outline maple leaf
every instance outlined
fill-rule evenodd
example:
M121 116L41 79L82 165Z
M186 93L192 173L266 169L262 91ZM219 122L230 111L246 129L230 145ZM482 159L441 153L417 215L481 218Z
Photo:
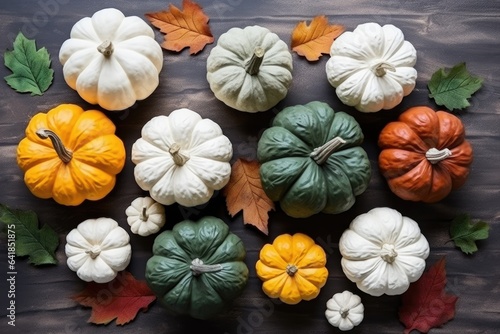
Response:
M268 233L268 212L275 209L273 201L268 198L263 189L259 174L260 164L256 161L250 161L239 159L232 165L232 170L230 179L223 191L226 198L226 203L228 211L232 217L243 209L243 223L255 226L262 232L267 235Z
M487 239L489 235L489 225L485 222L481 221L475 222L473 225L469 214L461 214L454 218L451 224L450 229L450 233L451 239L455 244L458 247L466 254L472 254L478 250L475 240L480 240Z
M292 39L291 46L293 51L297 52L300 56L305 56L308 61L316 61L324 54L328 54L332 44L337 37L343 33L345 29L344 26L335 24L331 25L328 24L328 19L325 15L314 17L309 26L305 21L299 22L292 32Z
M445 292L446 281L445 258L442 258L424 273L419 280L411 284L409 288L402 296L402 305L399 311L399 319L406 327L403 333L408 334L413 330L417 330L423 333L427 333L431 329L442 325L453 318L455 314L455 305L458 297Z
M135 279L131 273L123 271L119 273L115 279L108 283L101 283L89 282L84 290L77 294L70 297L83 306L92 307L91 317L87 321L96 324L107 324L116 319L116 325L123 325L133 320L141 309L147 311L148 307L156 298L153 292L150 290L145 281L139 281Z
M462 62L454 66L448 71L444 68L441 68L433 74L428 84L428 88L430 92L429 97L434 99L437 105L444 106L451 111L455 109L462 109L470 106L468 100L475 92L481 88L483 81L483 79L471 75L466 68L466 64Z
M190 49L190 54L195 54L199 52L208 44L213 43L214 39L208 24L209 18L202 10L202 7L196 3L189 0L183 0L183 7L182 11L170 3L169 10L145 14L146 18L156 27L162 32L166 34L163 42L162 47L168 50L179 52L188 46Z

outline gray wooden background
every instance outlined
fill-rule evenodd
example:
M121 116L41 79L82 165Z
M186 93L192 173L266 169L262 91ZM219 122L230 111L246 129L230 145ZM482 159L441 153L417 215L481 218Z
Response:
M145 313L140 313L135 321L123 327L114 325L100 326L87 324L91 309L81 307L69 298L86 285L65 264L64 245L65 235L84 219L105 216L113 218L126 228L125 209L136 196L145 195L135 183L132 163L129 158L111 194L102 201L85 203L77 207L64 207L51 200L36 199L27 189L15 161L16 148L30 117L62 103L75 103L91 109L64 81L57 55L73 24L79 19L105 7L115 7L130 15L138 15L167 8L168 1L82 0L1 0L0 5L0 51L10 50L14 36L21 30L50 52L55 76L53 84L42 97L33 97L14 92L4 82L0 83L0 202L14 208L35 210L42 224L49 224L60 236L61 243L57 251L59 265L39 268L29 265L26 259L17 258L16 305L17 314L15 330L6 324L7 293L6 278L7 266L6 237L2 236L0 246L0 333L197 333L335 333L339 331L328 324L324 316L325 303L335 293L348 289L361 295L365 308L365 321L351 333L402 333L404 327L397 318L400 297L371 297L360 292L341 272L338 238L354 217L375 207L389 206L416 220L430 243L431 253L426 264L431 265L443 256L447 258L448 291L459 297L455 319L430 333L500 333L500 215L499 136L500 116L500 0L450 0L416 1L411 0L289 1L198 0L211 19L210 26L216 38L233 26L262 25L274 31L289 45L292 30L298 22L322 14L351 30L361 23L372 21L381 24L391 23L399 27L418 52L416 89L394 110L367 115L340 104L326 78L324 68L327 56L312 64L294 54L294 80L288 95L274 110L315 100L325 101L335 109L349 112L360 122L366 137L364 145L372 162L373 175L368 189L348 212L337 215L319 215L306 219L291 219L280 210L271 213L268 238L250 226L243 226L241 214L232 219L227 213L223 196L218 193L205 207L186 209L174 205L167 208L167 229L185 218L196 219L205 215L216 215L228 223L232 231L242 238L246 246L250 280L244 292L229 312L209 321L201 321L167 315L157 302ZM378 150L376 142L380 129L410 106L420 105L437 106L428 98L427 83L432 73L440 67L453 65L464 60L471 72L484 78L484 87L474 96L468 109L459 113L474 151L475 160L467 184L442 201L433 205L401 201L390 192L377 167ZM164 51L164 66L160 79L160 85L151 97L120 113L108 113L117 126L117 133L125 143L128 155L144 124L155 115L167 115L174 109L187 107L219 123L234 145L234 158L255 159L258 138L275 113L246 114L230 109L214 98L206 80L206 60L213 43L196 56L190 56L186 50L180 54ZM329 280L317 299L292 306L270 301L263 293L254 268L260 248L280 233L307 233L324 247L328 255ZM465 256L447 240L450 220L462 211L492 224L490 239L479 243L479 252L472 256ZM145 238L131 234L133 254L128 270L143 280L145 263L150 256L154 236ZM9 75L8 69L0 65L0 78ZM161 34L155 29L158 42L162 40Z

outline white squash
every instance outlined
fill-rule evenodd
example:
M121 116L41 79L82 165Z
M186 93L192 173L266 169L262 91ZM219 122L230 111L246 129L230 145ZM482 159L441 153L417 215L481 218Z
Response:
M97 219L89 219L82 222L74 229L70 231L66 237L65 251L67 258L67 264L70 269L76 272L79 278L88 282L93 281L99 283L105 283L114 279L119 271L124 270L129 264L131 257L131 247L129 242L130 238L125 229L121 228L115 220L101 217Z
M190 207L200 205L209 201L215 190L219 190L225 186L229 180L231 170L230 161L233 152L230 140L222 134L222 130L218 124L207 118L203 119L199 114L191 110L183 108L172 111L169 116L156 116L144 125L141 136L132 146L131 159L136 164L134 172L136 182L142 189L150 192L150 196L156 201L167 206L176 202L183 206Z
M147 236L158 232L164 225L166 220L164 207L159 203L155 201L150 197L138 197L132 201L130 206L126 208L127 221L131 229L132 233L141 235L142 236Z
M332 86L336 88L336 93L339 99L346 105L353 106L358 110L364 112L375 112L385 109L392 109L402 101L403 97L409 95L413 90L416 84L417 72L413 67L416 63L417 55L414 46L409 42L405 40L402 31L398 28L389 24L382 26L372 22L359 25L351 32L345 32L334 41L330 50L330 58L326 65L326 72L328 80Z
M404 293L411 283L419 279L425 268L425 260L429 254L429 244L415 221L390 208L382 207L373 209L356 217L351 223L349 227L342 235L339 242L339 247L342 257L341 263L343 271L350 280L356 283L360 290L373 296L379 296L383 294L392 295L398 295Z
M286 43L268 29L260 26L248 26L244 28L232 28L220 36L217 44L211 51L207 60L207 79L216 97L227 105L240 111L249 112L266 111L274 106L285 97L292 82L292 71L293 67L292 56Z
M59 59L63 67L63 74L66 82L73 89L86 101L93 104L98 104L103 108L110 110L122 110L131 106L138 100L142 100L149 96L159 85L159 74L163 65L163 53L159 44L155 41L153 29L143 20L136 16L125 17L121 11L113 8L107 8L94 13L92 17L85 17L78 21L72 28L69 39L62 44L59 54Z
M356 295L351 292L346 290L341 293L334 294L332 298L327 301L325 315L328 321L332 326L337 327L342 331L347 331L352 329L361 323L364 317L364 307L359 296Z

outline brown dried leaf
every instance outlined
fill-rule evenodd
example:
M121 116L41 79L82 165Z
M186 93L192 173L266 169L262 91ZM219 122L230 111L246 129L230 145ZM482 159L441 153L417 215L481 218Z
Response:
M261 165L256 161L250 161L239 159L232 165L232 171L230 179L224 190L228 212L234 217L237 213L243 210L243 220L245 224L253 225L266 235L268 234L268 212L274 209L274 203L267 196L264 191L261 183L259 171Z
M145 14L146 18L156 27L162 32L166 34L162 47L168 50L179 52L188 46L190 49L190 54L195 54L199 52L208 44L213 43L214 39L208 24L209 18L202 10L201 6L190 0L183 0L183 6L182 11L170 3L168 10Z
M345 29L343 25L328 24L328 18L323 15L314 17L309 26L307 25L305 21L299 22L292 32L292 40L291 44L292 50L296 52L301 56L305 56L308 61L316 61L320 58L322 54L328 54L331 46L335 39L343 33Z

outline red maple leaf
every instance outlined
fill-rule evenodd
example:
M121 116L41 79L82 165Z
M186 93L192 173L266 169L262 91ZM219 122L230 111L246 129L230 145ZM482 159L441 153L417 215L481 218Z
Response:
M88 283L85 289L71 298L83 306L92 307L91 317L87 321L96 324L107 324L115 319L117 325L123 325L133 320L141 309L146 311L148 307L156 298L145 282L136 280L130 272L120 272L115 279L108 283L98 283L92 282Z
M416 282L410 285L409 289L402 295L402 304L399 313L399 319L406 327L403 333L408 334L413 330L417 330L423 333L427 333L431 328L438 327L442 325L453 318L455 314L455 305L458 297L445 292L446 281L445 258L443 258L435 264Z

